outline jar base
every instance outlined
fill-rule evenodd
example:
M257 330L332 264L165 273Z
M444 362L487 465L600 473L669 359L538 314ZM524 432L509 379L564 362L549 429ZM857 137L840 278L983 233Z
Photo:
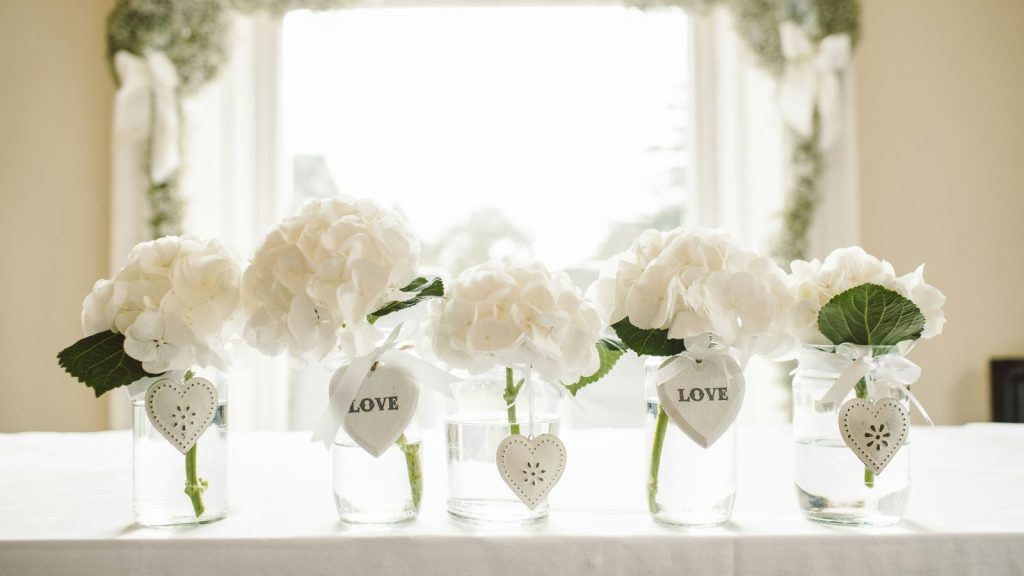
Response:
M879 499L869 500L842 501L824 496L812 494L796 486L797 494L801 510L808 519L815 522L830 525L875 527L892 525L902 521L909 494L909 487L883 496Z
M540 524L546 522L548 517L548 506L546 502L531 510L517 500L479 499L449 499L447 507L449 516L458 523L474 525L494 525L498 524L528 526Z
M709 507L678 510L670 510L660 509L656 512L651 513L652 519L660 525L671 527L682 527L697 528L718 526L730 521L735 499L735 493L719 500Z
M402 507L397 506L372 508L357 506L335 493L335 503L340 522L348 524L373 525L391 525L408 523L416 519L419 511L413 506L412 500L408 500L406 505Z
M193 515L179 514L170 513L165 511L156 511L140 512L136 511L135 516L135 521L138 526L160 528L208 524L219 521L227 517L227 509L222 510L212 511L207 510L203 515L197 518Z
M349 512L345 513L339 512L339 520L343 523L357 525L399 525L413 522L417 517L417 513L406 513L401 514L389 513L357 512Z
M719 526L729 521L732 514L719 515L715 514L678 515L663 513L654 513L651 518L659 525L668 527L685 528L702 528Z

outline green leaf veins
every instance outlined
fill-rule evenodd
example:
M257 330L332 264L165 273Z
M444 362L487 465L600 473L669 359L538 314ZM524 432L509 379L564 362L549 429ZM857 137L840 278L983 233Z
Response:
M836 345L844 343L873 346L892 346L904 341L919 339L925 326L925 319L919 308L910 300L896 292L876 284L867 283L854 287L835 296L820 310L818 317L818 326L823 335Z
M596 372L588 376L583 377L575 383L565 386L574 397L582 389L606 376L625 352L626 348L622 343L609 339L601 339L595 344L599 355L600 365Z
M640 355L659 356L673 356L685 351L685 345L682 339L669 339L667 329L644 329L638 328L631 323L627 317L611 325L615 332L625 346Z
M415 293L416 295L408 300L396 301L390 302L374 312L368 315L367 319L370 324L374 323L383 316L409 308L427 299L444 296L444 286L441 278L435 278L432 280L422 277L417 277L406 286L400 289L401 292L408 293Z
M57 357L60 365L72 376L94 390L97 397L113 389L129 384L144 377L156 376L145 371L140 362L127 354L124 350L124 335L107 330L84 338L59 353Z

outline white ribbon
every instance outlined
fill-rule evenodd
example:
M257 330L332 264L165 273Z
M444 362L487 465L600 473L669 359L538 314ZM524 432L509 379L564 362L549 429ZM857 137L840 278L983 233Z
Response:
M816 107L819 115L821 129L819 142L822 148L826 149L835 143L842 130L842 74L849 64L852 50L851 40L849 34L836 34L825 37L816 48L801 27L792 21L784 21L779 28L782 52L786 61L780 84L779 98L782 116L789 126L803 136L809 136L813 130L813 116Z
M367 355L355 358L349 364L338 369L331 378L329 392L330 398L327 406L315 427L311 441L322 443L328 449L334 441L352 402L375 362L380 361L405 369L412 375L416 383L448 397L452 397L450 384L459 380L457 377L407 352L394 348L402 328L401 324L395 327L384 343Z
M727 387L734 381L743 378L742 366L728 347L713 345L711 335L707 334L685 340L685 351L664 361L659 367L656 377L657 386L665 384L671 387L681 387L684 383L695 388L702 386L704 379L711 379L716 373L725 374ZM697 371L689 368L695 361L705 365L704 369ZM686 380L678 383L677 380Z
M152 184L166 181L180 165L179 148L179 122L174 91L178 82L173 65L164 54L157 52L143 58L121 50L114 56L114 66L121 83L114 100L111 155L111 231L109 255L111 273L115 273L134 245L152 237L147 225L151 210L147 200L147 191Z
M793 372L809 377L830 378L835 377L835 381L826 393L814 405L820 410L827 409L826 405L838 405L850 392L861 379L866 377L874 383L899 389L906 395L928 423L933 424L928 414L916 397L910 391L909 386L918 380L922 369L902 355L909 349L905 346L899 346L900 353L874 356L874 347L841 343L834 351L812 347L805 347L801 353L798 369Z
M161 183L170 178L180 165L179 134L179 121L175 92L178 80L174 65L163 52L151 52L143 58L126 51L119 51L113 59L120 85L115 97L113 139L114 148L145 146L150 152L149 176L152 183Z

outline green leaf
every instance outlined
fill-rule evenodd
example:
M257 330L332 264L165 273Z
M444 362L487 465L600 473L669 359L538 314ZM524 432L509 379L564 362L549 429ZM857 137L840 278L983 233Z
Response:
M919 308L911 301L896 292L875 284L868 283L854 287L835 296L820 310L818 317L818 326L823 335L836 345L844 343L874 346L893 346L903 341L920 339L925 323L925 319Z
M630 323L627 317L612 325L612 327L625 346L640 355L659 356L673 356L685 351L684 340L668 338L668 329L640 329Z
M432 280L422 277L418 277L409 284L401 289L400 292L411 293L415 293L417 295L407 300L397 301L391 302L374 312L368 315L367 319L371 325L381 317L414 306L420 302L429 298L439 297L443 297L444 293L444 288L442 280L439 277Z
M97 397L113 389L129 384L144 377L157 375L146 372L139 361L129 356L124 350L124 336L110 331L105 331L82 339L57 354L59 363L69 374L93 389Z
M597 342L596 347L599 355L600 363L598 370L594 373L588 376L583 377L575 383L565 386L574 397L582 389L606 376L625 352L626 350L623 344L613 340L607 339L602 339Z

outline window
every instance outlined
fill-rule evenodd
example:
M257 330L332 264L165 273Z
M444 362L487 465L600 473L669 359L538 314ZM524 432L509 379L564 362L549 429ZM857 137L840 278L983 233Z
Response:
M188 230L229 240L243 254L250 254L270 226L308 199L343 192L374 198L404 213L424 242L423 262L450 274L495 255L529 255L567 272L584 288L596 277L597 262L625 248L640 231L649 227L670 228L682 223L726 227L762 247L782 199L784 135L776 114L772 80L754 68L723 13L697 17L675 8L640 11L615 5L450 7L356 7L330 12L291 12L282 21L264 16L236 16L231 59L216 83L187 103L190 165L182 188L189 197ZM254 358L233 370L234 426L239 429L311 429L327 399L321 373L298 371L284 359ZM621 410L624 405L642 406L639 359L630 356L603 382L587 391L584 411L571 410L575 426L640 425L642 412ZM750 385L741 420L773 423L787 418L785 387ZM748 380L780 381L752 364Z
M689 45L687 16L680 10L638 11L619 6L507 7L359 8L326 13L294 12L284 18L282 47L282 115L286 157L291 159L296 204L308 198L343 192L374 198L403 212L424 242L424 263L456 272L497 255L531 255L553 268L578 269L626 248L639 231L652 226L670 228L681 223L690 181Z

